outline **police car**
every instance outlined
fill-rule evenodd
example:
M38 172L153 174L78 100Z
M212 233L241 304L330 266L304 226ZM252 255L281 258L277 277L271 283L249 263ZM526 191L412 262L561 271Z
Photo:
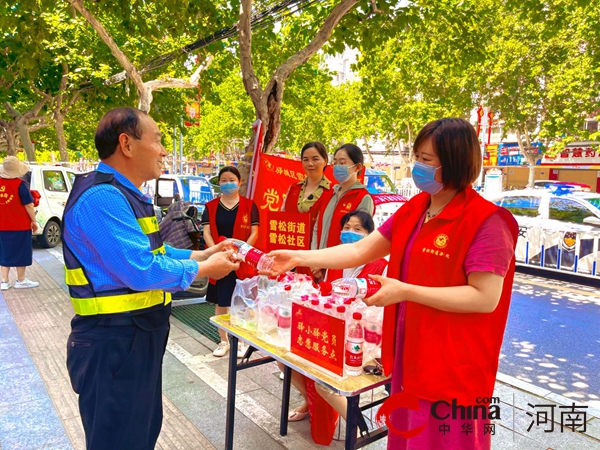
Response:
M599 244L600 236L600 194L581 191L572 186L562 184L545 189L532 189L508 191L491 200L496 204L511 211L519 223L519 237L516 250L517 263L542 268L547 270L566 271L586 277L598 277L600 270L598 263L600 256Z

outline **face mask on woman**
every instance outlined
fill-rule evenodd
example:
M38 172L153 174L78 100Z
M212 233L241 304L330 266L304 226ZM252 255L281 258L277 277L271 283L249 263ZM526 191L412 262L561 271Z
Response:
M412 178L417 188L432 195L435 195L443 189L443 184L435 180L435 173L441 166L436 167L416 161L414 164L412 171Z
M354 243L360 240L366 236L366 234L361 233L349 230L342 230L340 238L342 243L345 244L349 244Z
M237 183L233 182L225 182L227 183L220 184L220 189L222 193L226 195L230 195L234 194L239 190L239 186Z
M335 166L334 164L333 172L334 176L339 183L343 183L349 179L351 175L349 171L350 168L355 166L356 164L350 166L341 164L336 164Z

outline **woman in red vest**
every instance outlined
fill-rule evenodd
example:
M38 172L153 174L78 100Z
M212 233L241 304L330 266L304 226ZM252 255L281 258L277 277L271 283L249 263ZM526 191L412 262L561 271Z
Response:
M307 213L310 215L310 235L312 236L315 222L318 214L323 203L327 204L332 195L331 181L325 177L324 172L328 162L328 154L325 146L320 142L316 141L305 144L301 150L301 159L303 168L308 176L303 181L293 184L288 189L281 211ZM297 272L309 274L312 272L307 268L297 268Z
M19 289L37 287L40 283L25 278L26 267L32 265L32 232L37 231L38 225L35 217L34 200L27 184L20 178L27 174L29 167L14 156L8 156L0 169L0 242L1 290L8 290L11 286L9 279L10 267L16 267L17 277L14 287Z
M220 237L233 238L241 240L253 245L258 236L259 216L258 210L253 201L239 195L239 189L241 178L238 169L232 166L225 166L219 172L218 179L222 195L218 198L208 202L202 216L203 234L207 247L214 246ZM215 310L216 315L227 314L237 279L242 279L250 277L256 274L249 265L241 263L238 270L217 281L212 280L208 287L207 296L207 301L216 305ZM213 355L221 357L227 354L229 350L229 343L227 337L227 333L219 329L221 341L218 347L214 350ZM237 356L243 356L244 350L241 345Z
M370 196L366 187L358 179L358 175L364 167L364 157L360 148L353 144L344 144L335 151L333 160L334 168L334 176L339 184L334 186L332 195L327 203L322 202L314 229L311 244L311 249L322 249L338 245L340 241L341 225L341 218L351 211L362 210L372 215L375 209L372 197ZM316 279L322 279L324 275L320 264L315 268L311 268Z
M313 252L274 251L270 255L276 258L275 273L297 265L324 265L330 268L341 268L363 264L391 253L387 277L372 276L382 284L380 290L365 301L368 305L385 306L382 354L385 373L392 373L392 395L379 411L389 420L388 449L442 448L453 449L490 449L492 436L486 428L494 407L477 403L477 399L493 395L499 356L508 313L515 266L514 251L518 234L518 224L509 212L482 198L471 186L481 171L482 155L475 131L470 123L462 119L448 118L429 123L419 133L413 145L415 161L412 175L416 185L423 192L412 198L375 232L356 243ZM479 407L478 417L466 416L467 407Z

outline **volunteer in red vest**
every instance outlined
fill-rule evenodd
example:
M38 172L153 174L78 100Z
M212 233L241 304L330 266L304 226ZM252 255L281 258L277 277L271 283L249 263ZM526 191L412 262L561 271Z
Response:
M32 232L38 231L38 225L35 217L34 200L27 184L20 178L27 174L29 167L14 156L8 156L0 169L0 244L1 290L8 290L12 285L9 279L10 267L16 267L17 275L14 287L19 289L37 287L39 283L25 278L26 267L32 265Z
M476 134L471 124L462 119L446 118L429 123L419 133L413 145L415 161L412 175L416 185L423 192L412 198L376 231L356 243L318 251L276 251L269 254L276 258L274 273L299 265L324 265L330 268L342 268L364 264L391 253L387 277L371 276L381 283L381 289L365 301L368 305L385 307L382 358L385 372L392 375L392 397L381 408L392 410L388 439L388 449L438 448L459 449L490 449L492 435L484 431L488 419L468 419L452 413L452 402L466 407L477 405L477 397L492 397L509 306L515 266L514 250L518 234L518 224L509 212L482 198L471 186L481 172L482 156ZM419 405L417 410L393 406L410 399ZM415 430L416 435L406 440L400 432ZM443 424L448 425L441 434L439 426Z
M328 154L325 146L320 142L316 141L305 144L301 150L301 160L303 168L307 176L303 181L292 184L288 189L283 206L281 210L289 212L309 213L310 217L310 235L312 236L315 222L318 214L323 203L327 204L331 198L333 192L331 181L325 177L324 172L328 162ZM298 268L297 271L302 273L311 274L309 268Z
M225 166L219 172L218 179L221 192L221 197L208 202L202 216L203 234L207 247L212 247L222 237L239 239L253 245L258 236L259 215L258 210L253 201L239 195L239 189L241 178L238 169L232 166ZM249 265L241 262L239 271L233 272L216 282L212 280L208 287L207 294L207 301L216 305L215 310L216 315L227 314L237 279L244 279L257 274ZM217 348L212 352L214 356L222 357L229 352L229 344L226 331L219 329L221 341ZM238 352L238 356L242 357L245 350L240 344Z
M360 148L353 144L344 144L335 151L333 161L334 166L333 170L335 178L339 184L334 186L331 199L326 203L322 202L313 232L311 244L311 249L322 249L338 245L341 231L341 220L344 215L355 210L361 210L370 214L374 213L374 203L366 188L358 179L358 175L364 167L364 157ZM311 268L316 279L322 279L324 275L321 264Z
M351 244L359 241L374 231L375 225L372 216L364 211L351 211L341 219L342 230L340 236L340 244ZM388 262L384 257L366 264L356 267L345 269L329 269L326 271L325 280L329 282L342 278L364 278L371 274L380 275L385 274Z

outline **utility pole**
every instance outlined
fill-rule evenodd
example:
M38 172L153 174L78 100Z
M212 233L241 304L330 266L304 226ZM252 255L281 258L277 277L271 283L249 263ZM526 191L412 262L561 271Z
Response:
M177 129L178 128L174 127L173 132L173 150L172 163L172 167L173 175L177 174L176 173L176 165L177 145Z

